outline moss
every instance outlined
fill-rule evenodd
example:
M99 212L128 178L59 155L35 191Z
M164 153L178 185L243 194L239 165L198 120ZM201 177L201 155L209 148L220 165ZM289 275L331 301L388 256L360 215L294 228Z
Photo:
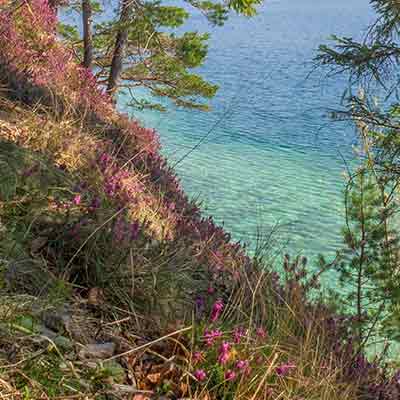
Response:
M76 394L77 391L85 390L85 388L66 366L60 360L60 358L54 355L47 355L43 358L33 360L25 364L22 370L25 376L21 375L19 377L16 381L16 387L24 393L30 395L32 399L37 397L40 392L45 393L48 397L53 398L59 396L66 396ZM32 382L36 383L32 389ZM29 376L29 380L25 378Z

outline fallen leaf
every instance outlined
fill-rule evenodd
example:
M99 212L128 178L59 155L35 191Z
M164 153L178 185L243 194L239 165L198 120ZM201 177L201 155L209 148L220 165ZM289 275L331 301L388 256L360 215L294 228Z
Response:
M92 288L89 290L88 297L88 304L95 306L97 306L104 303L104 294L102 289L98 288Z
M161 380L161 373L155 373L147 375L147 380L151 382L153 384L159 384Z
M181 382L180 385L180 390L182 395L185 396L188 392L188 384Z
M150 397L147 396L143 394L135 394L132 399L133 400L150 400Z

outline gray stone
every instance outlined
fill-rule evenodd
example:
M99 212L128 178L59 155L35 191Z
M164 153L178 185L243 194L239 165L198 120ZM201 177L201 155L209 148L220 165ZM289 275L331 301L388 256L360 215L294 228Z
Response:
M84 360L91 359L105 359L110 358L114 354L116 347L115 343L109 342L108 343L94 344L90 344L83 346L80 350L78 354L79 358Z

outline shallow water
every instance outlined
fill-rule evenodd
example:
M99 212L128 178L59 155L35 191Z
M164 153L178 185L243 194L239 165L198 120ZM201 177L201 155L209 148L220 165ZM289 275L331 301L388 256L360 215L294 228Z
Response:
M251 19L234 17L222 28L209 28L200 15L190 21L190 29L212 32L209 55L206 64L199 71L222 88L212 102L213 111L208 113L175 109L163 114L155 112L134 113L147 124L159 130L165 153L174 164L209 133L200 146L183 160L176 168L188 193L202 200L205 212L212 215L239 239L253 242L259 227L266 232L279 224L280 243L294 253L301 252L312 257L319 253L332 254L341 242L340 231L343 224L343 194L345 160L351 163L353 156L352 147L356 142L356 134L351 126L329 122L328 109L337 109L347 81L339 77L327 80L321 70L310 75L316 48L332 34L360 37L373 16L366 0L278 0L265 2L257 16Z

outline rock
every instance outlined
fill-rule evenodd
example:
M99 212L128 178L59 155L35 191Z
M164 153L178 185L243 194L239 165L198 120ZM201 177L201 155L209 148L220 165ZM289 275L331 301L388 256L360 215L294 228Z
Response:
M115 343L111 342L96 344L90 344L86 345L80 350L78 354L79 358L84 359L82 360L89 359L98 359L100 360L110 358L114 354L116 347Z
M34 339L40 342L46 342L50 345L50 341L54 343L55 346L59 347L64 350L73 350L73 345L72 341L65 337L60 335L37 322L31 315L25 315L20 317L17 322L11 326L16 329L25 333L29 333L35 335L39 335ZM49 340L44 339L48 338Z
M40 328L40 332L41 336L47 337L50 341L54 343L54 345L63 350L65 350L69 351L73 349L73 343L71 340L64 336L62 336L51 330L45 327L41 326ZM42 338L42 340L46 340ZM49 344L50 344L49 340L48 343Z
M42 315L42 319L46 326L51 329L58 332L69 332L69 327L71 323L71 317L64 308L59 310L51 310L45 311Z
M136 394L139 392L136 387L137 386L118 384L113 384L111 385L112 391L113 393L126 394Z

